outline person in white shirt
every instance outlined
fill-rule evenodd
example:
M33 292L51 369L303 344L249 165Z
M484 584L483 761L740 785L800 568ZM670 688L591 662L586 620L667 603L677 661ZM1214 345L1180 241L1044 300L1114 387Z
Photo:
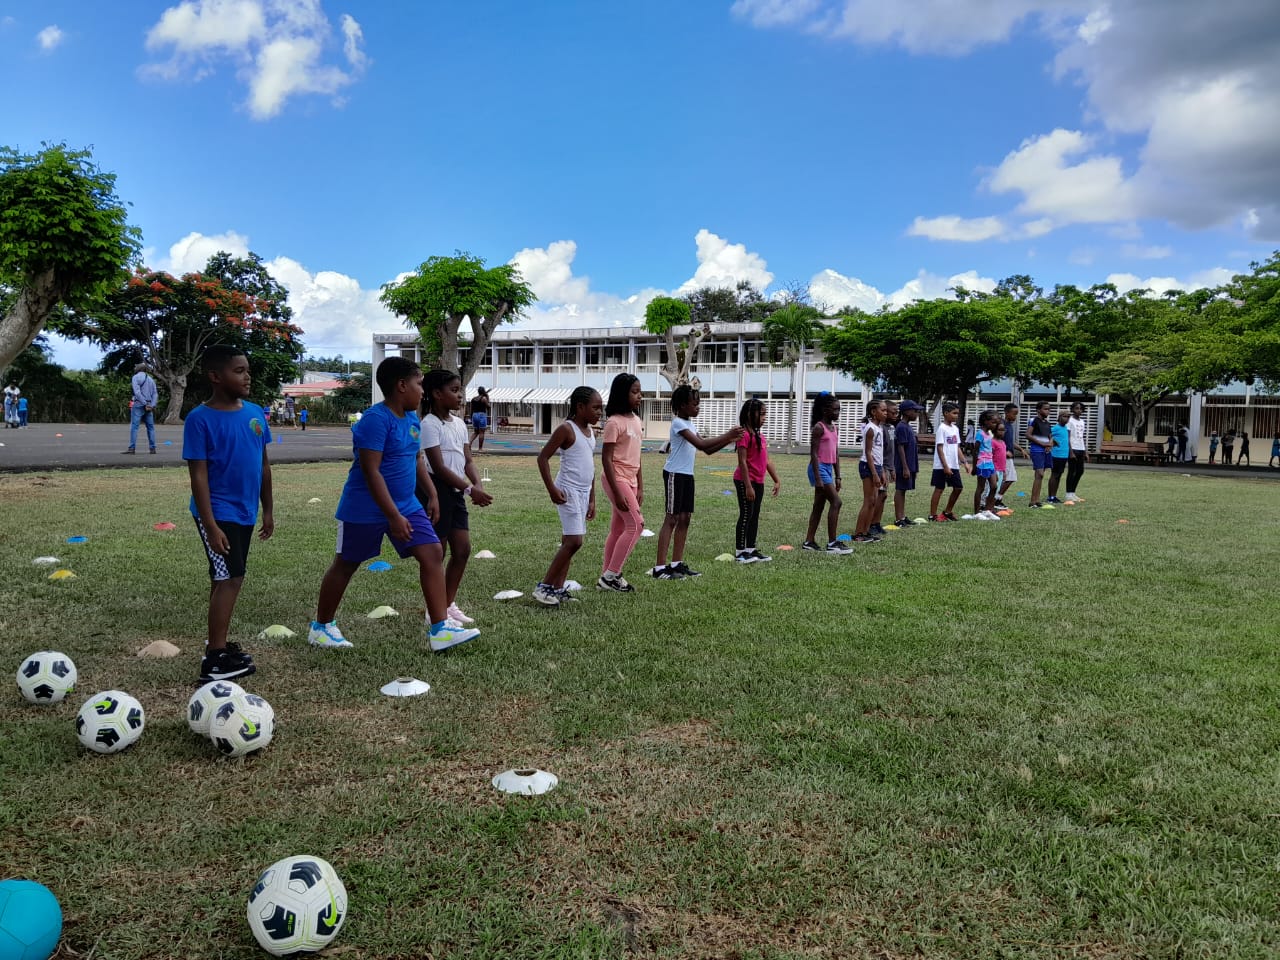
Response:
M959 416L959 405L953 402L943 403L943 421L936 430L932 479L933 494L931 498L929 520L936 522L956 521L953 510L963 488L961 469L968 465L961 447L961 435L956 423ZM942 490L949 487L951 491L945 511L938 511Z
M1070 450L1066 481L1066 501L1074 501L1081 499L1075 494L1088 459L1086 435L1086 425L1083 404L1075 401L1071 407L1071 416L1067 424L1070 440Z

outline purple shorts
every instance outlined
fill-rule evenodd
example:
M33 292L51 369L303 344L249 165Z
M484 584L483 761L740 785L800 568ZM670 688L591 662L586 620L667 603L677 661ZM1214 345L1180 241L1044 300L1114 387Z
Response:
M439 539L425 511L421 509L405 516L412 526L412 536L406 541L400 541L390 535L387 521L375 523L358 523L339 521L336 551L342 560L352 563L360 563L378 556L381 552L383 536L388 537L401 559L409 557L416 547L426 544L439 544Z

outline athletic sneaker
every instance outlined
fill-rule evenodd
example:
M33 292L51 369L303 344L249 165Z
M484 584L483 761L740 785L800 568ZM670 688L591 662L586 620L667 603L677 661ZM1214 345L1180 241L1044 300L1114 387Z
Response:
M602 574L597 581L596 585L598 589L619 592L634 592L635 588L619 575L614 575Z
M459 609L456 602L449 605L447 612L447 617L451 618L464 625L469 625L474 624L475 620Z
M905 517L895 520L895 524L899 527L908 527L916 525L914 520Z
M199 681L205 683L217 680L229 680L253 674L256 670L255 665L239 650L231 650L229 644L227 648L206 652L201 662Z
M869 530L870 534L876 537L882 538L888 533L881 523L876 523L871 526Z
M756 562L771 562L772 558L771 556L763 554L758 548L752 548L750 551Z
M946 517L942 514L938 514L936 515L931 515L927 517L927 521L937 523L943 523L947 522Z
M1044 502L1054 504L1059 504L1064 501L1055 496L1048 496Z
M822 549L815 541L808 540L801 543L801 550L814 551L821 551Z
M243 656L246 661L253 662L253 657L246 652L241 648L240 644L234 641L227 641L225 648L231 653Z
M997 515L993 510L983 510L980 515L990 521L1000 521L1002 518Z
M560 603L559 591L555 588L545 583L539 582L535 588L532 595L535 600L541 604L554 607L558 607Z
M480 635L480 630L473 628L451 628L447 623L438 629L433 628L428 631L429 646L432 652L439 652L469 641L476 638Z
M870 534L864 535L857 535L852 538L852 542L857 543L877 543L881 541L881 538Z
M1029 504L1029 508L1038 509L1042 508L1043 505L1039 502L1034 502Z
M947 521L954 522L958 522L958 518L952 513L948 512L945 512L941 515L946 518Z
M1065 497L1066 501L1073 502L1077 501L1079 499L1077 495L1073 492L1068 492Z
M664 580L679 580L684 579L684 574L678 569L678 565L674 564L670 564L659 567L654 567L651 572L651 576L655 579Z
M692 569L682 560L674 564L676 571L686 578L693 578L700 577L702 573Z
M566 588L555 589L556 594L562 604L566 602L571 602L578 603L580 598L575 595Z
M312 620L308 636L308 644L317 647L331 649L348 649L355 646L343 636L335 621L324 624Z
M826 553L837 555L849 555L853 553L852 548L841 541L835 540L828 542L825 549Z
M759 561L762 558L754 551L743 550L737 552L734 558L735 562L742 564L751 564Z

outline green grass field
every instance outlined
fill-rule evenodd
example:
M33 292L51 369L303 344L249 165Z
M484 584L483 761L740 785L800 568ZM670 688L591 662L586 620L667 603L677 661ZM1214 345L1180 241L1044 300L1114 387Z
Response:
M208 574L185 503L186 473L162 469L0 477L0 665L11 671L34 649L62 649L79 665L79 690L55 708L26 706L12 686L0 702L0 876L24 875L52 887L66 911L64 958L260 957L244 920L244 902L259 869L286 854L325 856L345 880L352 909L333 953L370 958L469 957L1163 957L1264 958L1280 954L1280 726L1277 649L1280 524L1274 483L1133 472L1086 472L1078 508L1019 512L1011 521L913 528L845 558L777 552L773 564L741 567L711 559L733 545L728 455L701 461L690 556L701 580L661 584L644 577L656 541L643 539L627 571L638 590L630 597L593 591L608 513L596 522L572 575L587 584L580 603L559 611L489 599L504 587L530 592L559 540L559 526L530 458L490 458L494 507L472 513L474 543L499 559L473 560L460 599L485 632L478 641L440 656L426 653L413 563L355 577L339 621L357 649L341 655L253 637L273 622L304 632L332 546L343 464L276 467L277 537L254 548L234 627L260 667L245 685L274 704L279 726L268 750L245 760L221 760L184 723L203 636ZM72 719L86 696L114 686L135 694L148 710L146 735L130 752L102 758L79 748ZM801 458L782 459L783 497L764 506L761 545L799 544L810 500ZM497 771L529 764L556 772L561 788L540 798L503 797L488 782ZM396 702L377 689L400 673L430 681L430 696ZM134 651L160 637L183 648L176 660L138 660ZM32 557L59 555L78 578L54 584ZM658 458L649 458L648 526L659 525ZM363 614L386 602L403 616L374 622ZM915 494L911 515L926 513L926 493Z

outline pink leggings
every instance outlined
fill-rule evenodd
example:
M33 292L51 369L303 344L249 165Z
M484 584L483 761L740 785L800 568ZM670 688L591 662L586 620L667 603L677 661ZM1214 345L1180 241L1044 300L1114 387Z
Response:
M620 511L610 495L607 484L603 484L606 494L613 506L609 533L606 539L604 549L604 570L621 573L623 567L639 540L644 522L637 499L636 488L630 484L624 482L620 484L621 494L628 508L627 512Z

